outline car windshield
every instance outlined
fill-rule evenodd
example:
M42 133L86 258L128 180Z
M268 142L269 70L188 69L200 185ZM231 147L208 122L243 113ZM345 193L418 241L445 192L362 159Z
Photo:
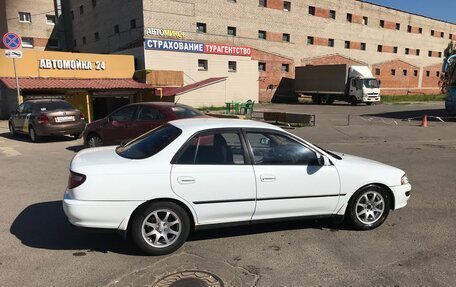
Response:
M201 112L193 108L185 106L176 106L178 105L170 107L170 109L179 119L195 117L203 116L204 114Z
M363 82L364 87L369 88L379 88L379 85L377 79L364 79Z
M117 147L116 150L117 154L125 158L132 159L142 159L150 157L156 154L162 150L167 146L183 132L180 129L170 124L166 124L152 130L129 142L126 145Z
M36 112L42 112L58 110L70 110L75 108L68 103L69 102L61 101L42 101L44 102L38 101L40 102L34 102L33 105L33 111Z

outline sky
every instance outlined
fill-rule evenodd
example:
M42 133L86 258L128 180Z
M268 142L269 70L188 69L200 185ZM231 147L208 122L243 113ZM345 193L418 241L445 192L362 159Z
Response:
M456 0L366 0L366 2L376 3L380 5L389 7L425 16L442 20L456 24Z

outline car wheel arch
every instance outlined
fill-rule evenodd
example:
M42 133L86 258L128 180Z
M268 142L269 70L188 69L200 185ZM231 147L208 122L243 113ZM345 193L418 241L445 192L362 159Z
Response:
M142 204L135 208L135 209L130 216L128 221L127 230L127 238L131 238L132 223L138 212L145 208L151 204L157 202L171 202L176 204L183 208L190 220L191 224L190 229L191 231L195 229L196 219L196 215L188 205L181 201L177 199L173 198L157 198L155 199L149 200L142 203Z
M370 186L374 186L379 187L385 190L390 198L390 206L391 210L394 210L395 208L395 199L394 195L392 191L387 185L380 183L370 183L365 185L364 185L359 188L352 194L347 202L347 206L349 206L349 204L356 196L359 192L366 188Z

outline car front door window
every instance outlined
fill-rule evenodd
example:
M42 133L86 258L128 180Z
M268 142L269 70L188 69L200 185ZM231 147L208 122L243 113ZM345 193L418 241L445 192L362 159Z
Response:
M136 111L136 107L134 106L129 106L131 107L126 107L119 110L113 113L110 117L112 121L123 122L131 121Z

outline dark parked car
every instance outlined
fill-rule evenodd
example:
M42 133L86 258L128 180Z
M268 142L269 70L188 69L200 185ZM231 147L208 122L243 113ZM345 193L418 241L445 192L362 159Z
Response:
M135 138L152 129L172 120L194 117L204 117L205 115L192 107L181 104L157 102L144 102L126 105L113 112L105 118L95 121L89 124L83 134L84 144L89 147L95 147L105 145L117 145L126 140Z
M72 135L76 140L81 135L86 125L83 113L64 100L52 99L42 99L38 100L30 100L20 104L16 110L11 115L9 119L9 129L12 136L15 136L17 133L28 134L32 142L39 142L42 136L61 135Z

